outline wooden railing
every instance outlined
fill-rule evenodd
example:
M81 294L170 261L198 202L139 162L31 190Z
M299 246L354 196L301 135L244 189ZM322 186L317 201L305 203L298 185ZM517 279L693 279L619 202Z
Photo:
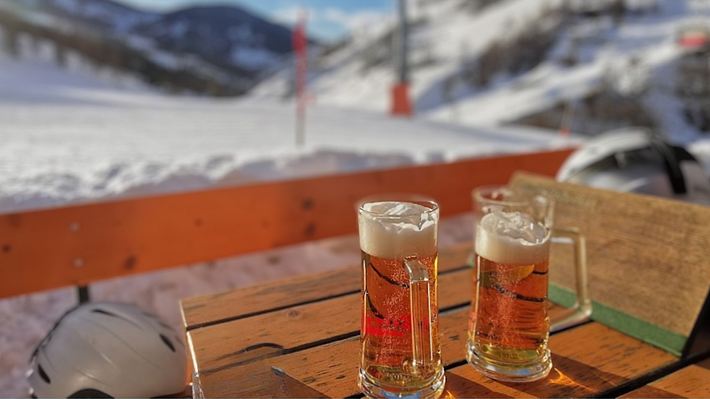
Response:
M451 163L361 172L178 194L114 201L44 210L0 215L0 298L66 286L87 284L98 280L178 266L356 232L354 203L363 196L385 192L415 192L433 197L440 203L443 217L468 211L471 207L470 190L479 185L506 183L515 171L522 170L544 175L554 175L571 150L556 151L466 160Z

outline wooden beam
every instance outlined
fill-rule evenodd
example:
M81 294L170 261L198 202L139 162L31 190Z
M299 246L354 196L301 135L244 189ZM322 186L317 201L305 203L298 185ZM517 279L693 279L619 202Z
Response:
M416 166L268 183L179 194L132 199L5 215L0 216L0 298L71 285L81 285L104 279L205 261L356 232L354 203L363 196L385 192L416 192L439 200L444 217L470 210L470 190L478 185L506 183L515 171L521 170L553 176L572 150L548 152L474 159L445 164Z

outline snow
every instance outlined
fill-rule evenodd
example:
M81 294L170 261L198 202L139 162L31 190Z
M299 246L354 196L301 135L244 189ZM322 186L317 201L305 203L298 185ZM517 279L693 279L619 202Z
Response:
M470 88L457 78L466 59L473 59L492 44L528 32L531 27L545 20L544 15L566 3L552 0L537 1L511 0L498 1L476 14L461 9L465 1L448 0L439 2L423 2L410 15L411 21L425 21L413 25L411 58L413 66L420 60L430 58L431 64L412 68L411 91L418 117L468 126L501 126L568 101L579 101L601 89L610 87L621 95L633 96L646 85L651 87L644 101L672 141L688 143L698 139L701 133L679 120L677 101L667 87L673 83L672 67L684 53L676 44L676 35L681 28L710 20L710 2L695 0L627 0L627 6L634 10L617 26L611 17L576 21L562 30L544 61L534 69L514 76L500 75L486 88ZM393 69L389 62L367 68L367 60L376 49L383 46L378 40L394 25L389 21L369 28L377 35L362 35L345 47L320 61L322 67L312 72L310 78L311 95L320 104L385 112L388 108ZM267 98L284 97L290 90L291 75L286 73L274 77L256 88L255 95ZM573 66L566 66L559 61L572 52L579 61ZM446 85L455 81L452 94L447 100ZM655 4L658 12L638 12ZM589 2L584 0L575 3L586 8Z
M617 25L611 17L578 20L560 31L545 60L533 69L516 75L500 74L485 88L473 88L463 83L460 77L462 65L493 44L526 32L535 24L540 24L544 15L564 3L559 1L536 1L512 0L498 1L477 13L462 11L465 0L422 3L410 15L412 21L424 20L423 24L413 26L410 57L413 66L427 57L434 62L412 68L411 91L418 118L478 128L482 126L499 127L565 103L574 104L598 92L611 90L620 96L639 98L659 128L671 142L689 146L696 156L705 160L710 159L708 139L682 116L682 101L674 94L675 68L684 53L676 42L678 32L689 26L707 26L710 21L710 2L701 0L627 0L627 6L634 10ZM368 57L384 45L378 40L394 26L392 20L370 27L371 35L360 35L350 44L319 61L310 76L310 94L318 104L385 112L390 102L388 87L392 84L393 67L387 62L367 68ZM254 93L261 98L280 98L291 95L291 73L277 75L258 86ZM571 67L561 61L572 53L578 61ZM584 0L576 3L586 8L589 2Z
M528 151L570 146L581 141L574 138L567 139L537 129L518 127L465 127L418 119L393 119L384 114L319 105L309 108L307 123L307 146L298 148L294 143L294 112L292 103L265 99L223 100L194 97L169 97L128 76L91 66L75 53L67 52L65 68L55 65L54 47L48 42L33 43L22 40L19 59L0 53L0 140L0 213L110 198L180 191L274 179L280 179L425 162L439 162L480 155Z
M96 103L96 97L101 95L110 96L122 93L139 93L148 90L143 84L133 78L107 70L97 71L72 52L67 52L67 68L60 68L50 62L54 56L54 46L46 42L41 42L39 46L40 50L31 54L27 48L20 49L24 58L20 60L7 56L0 51L0 105L20 108L36 101L70 104L77 103ZM0 134L5 135L10 129L9 125L0 126ZM18 112L28 112L22 109ZM98 75L105 75L103 79Z
M186 71L200 77L207 77L227 86L240 87L246 89L254 83L252 78L233 75L222 67L194 54L171 51L162 48L154 37L147 36L138 29L141 26L152 23L159 23L164 14L127 8L109 1L51 0L53 6L75 17L80 16L87 19L68 18L59 13L53 12L51 8L39 6L33 3L25 3L20 0L0 0L0 9L39 27L44 27L51 31L58 31L73 35L81 34L91 37L107 37L120 42L143 54L147 59L164 68L175 71ZM162 26L163 29L173 28L179 31L186 28L183 21L168 27ZM98 29L87 21L95 22L99 25L104 25L104 29ZM272 63L264 67L273 68ZM254 58L246 60L253 62Z
M170 99L148 94L107 92L99 89L76 89L63 92L64 98L76 100L69 106L50 101L28 108L22 104L0 101L3 144L0 151L0 212L108 197L194 189L217 185L230 185L266 179L275 179L433 161L445 161L476 155L570 146L577 141L526 128L480 129L463 128L434 122L399 120L363 111L349 111L319 106L310 110L307 131L307 147L298 149L294 144L293 113L290 105L248 101L220 101L200 99Z
M444 79L458 70L463 52L472 57L485 49L491 43L523 30L529 21L535 21L540 13L563 2L556 0L503 0L485 9L484 13L473 15L461 11L461 1L426 2L415 10L411 19L426 21L424 31L413 31L415 38L419 36L419 46L412 46L412 60L432 58L435 62L428 67L415 70L411 89L419 110L433 106L427 97L433 86L439 86ZM393 69L389 64L366 70L362 64L368 50L373 44L372 37L380 37L393 27L393 21L387 21L380 25L369 26L370 34L359 38L341 51L326 59L323 74L315 74L310 87L318 103L384 112L389 103L389 91L385 89L391 86ZM256 89L255 96L283 96L283 86L273 82L265 83ZM290 79L287 73L274 79ZM442 105L440 98L436 97L435 104Z

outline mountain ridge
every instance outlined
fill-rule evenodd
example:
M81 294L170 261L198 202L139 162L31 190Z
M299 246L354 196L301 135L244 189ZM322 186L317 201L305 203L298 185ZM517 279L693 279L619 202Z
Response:
M201 94L234 96L244 94L260 81L283 65L291 56L291 28L273 21L244 7L216 3L208 5L191 6L165 12L149 11L111 0L4 0L0 7L0 27L6 32L5 49L17 47L17 43L10 43L24 34L34 39L52 42L58 48L66 48L87 58L90 63L136 75L149 84L166 87L168 91L186 91ZM117 61L117 58L134 58L135 62L129 60ZM102 60L101 52L107 54Z

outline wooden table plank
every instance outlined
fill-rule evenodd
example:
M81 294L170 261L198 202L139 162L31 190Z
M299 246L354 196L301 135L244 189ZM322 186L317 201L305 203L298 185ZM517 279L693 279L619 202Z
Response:
M282 398L323 398L327 396L310 387L306 384L287 375L282 370L270 366L264 361L259 361L238 367L244 374L243 378L225 380L219 379L219 386L215 382L215 377L220 378L220 374L206 373L198 379L202 393L204 398L246 398L259 397Z
M598 323L591 323L553 336L550 341L553 354L553 370L545 380L523 384L501 383L484 377L467 364L451 370L446 376L452 376L446 390L454 397L487 397L495 394L498 397L587 397L596 395L646 373L677 360L670 354Z
M359 292L351 295L290 308L194 330L188 332L194 345L193 350L199 371L206 371L246 362L253 359L285 352L318 343L347 338L358 334L360 326L361 296ZM472 271L467 268L462 270L441 273L439 277L439 305L442 310L466 305L470 302L472 289Z
M205 372L203 378L208 395L216 397L241 396L245 397L270 396L270 385L263 385L258 382L259 378L271 379L271 368L276 367L295 379L306 383L315 389L329 396L347 396L357 393L355 378L357 371L359 355L359 337L355 337L289 354L258 361L236 367L231 367ZM445 363L449 365L463 360L467 326L468 307L464 306L441 316L442 355ZM551 309L551 316L563 313L566 309L554 305Z
M216 397L228 397L232 396L243 397L270 396L271 387L265 387L257 381L263 378L270 378L272 368L276 368L289 376L330 397L342 397L357 393L356 379L360 346L358 336L353 338L339 341L298 352L252 363L238 367L233 367L205 373L202 379L207 396ZM455 358L462 356L462 346L465 339L468 309L464 307L458 311L446 314L441 316L442 353L444 361L448 364ZM234 381L244 381L244 383L234 383ZM324 392L319 390L325 388Z
M266 396L279 397L348 396L358 394L356 379L359 351L360 267L351 267L344 270L264 285L221 295L200 298L189 302L195 306L185 309L186 320L196 321L189 332L195 352L203 388L208 397L243 397ZM468 304L472 290L471 270L460 268L468 256L470 247L463 246L442 252L440 267L440 308L451 308L441 316L442 351L448 370L447 390L453 397L487 396L588 396L598 394L676 360L673 356L642 342L593 322L551 337L555 368L549 378L541 382L526 384L503 384L485 378L463 363L467 324ZM208 316L199 316L213 307L211 301L219 307ZM552 307L551 314L565 312L562 308Z
M547 379L535 383L521 384L499 383L484 377L467 364L454 368L447 373L447 389L452 397L487 397L497 394L513 397L529 396L548 397L591 396L675 360L673 356L597 323L591 323L553 336L551 340L555 368ZM329 347L320 347L313 351L273 359L276 365L294 378L331 397L349 396L357 393L356 378L359 348L358 340L349 340L343 343L333 344ZM464 360L464 343L466 331L465 311L442 318L442 330L444 337L442 344L443 355L449 365ZM344 374L346 378L336 379ZM305 369L302 364L309 364Z
M327 272L296 277L285 281L281 280L274 282L212 295L190 298L182 301L183 321L187 330L198 328L260 313L330 297L335 297L354 293L359 291L358 286L361 282L361 271L355 265L337 270Z
M650 384L622 396L622 398L645 398L649 397L678 398L706 398L710 397L710 359L695 365L690 365Z
M184 326L188 330L237 319L268 311L281 309L327 298L333 298L359 292L361 283L361 270L356 264L342 269L316 274L307 275L222 293L184 299L181 304ZM465 264L471 251L470 243L440 249L439 268L441 272L454 269Z
M353 339L317 348L317 350L307 351L274 359L273 364L291 376L330 397L341 397L350 396L358 392L356 377L358 372L360 352L359 338ZM442 358L446 366L463 359L467 332L468 308L442 316L440 322L442 353ZM298 367L303 364L309 364L308 368Z

